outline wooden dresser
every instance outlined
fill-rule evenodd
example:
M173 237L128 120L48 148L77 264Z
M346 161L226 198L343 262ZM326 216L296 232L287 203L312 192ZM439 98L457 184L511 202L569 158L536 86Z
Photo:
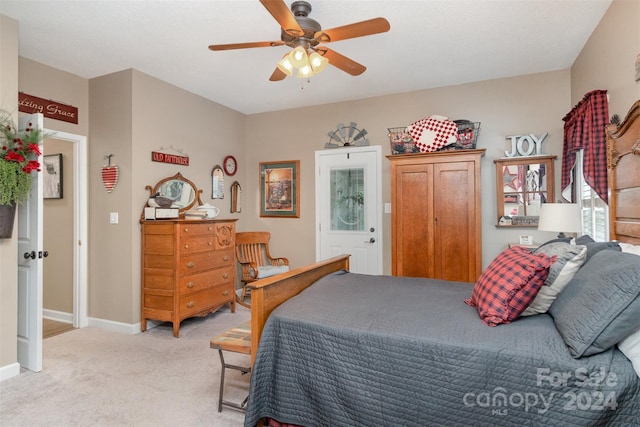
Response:
M475 149L387 156L391 164L392 238L392 274L398 276L425 277L464 282L475 282L481 273L482 263L480 177L480 161L485 149Z
M147 319L173 322L173 334L178 338L181 321L187 318L207 315L227 303L231 304L231 311L235 311L235 220L214 219L210 220L194 220L177 219L173 220L142 220L142 298L141 330L145 332Z

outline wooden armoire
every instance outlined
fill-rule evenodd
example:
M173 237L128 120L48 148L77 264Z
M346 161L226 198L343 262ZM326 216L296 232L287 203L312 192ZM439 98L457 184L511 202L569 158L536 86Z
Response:
M391 166L392 238L392 274L398 276L425 277L464 282L475 282L482 272L482 237L480 183L480 161L485 149L471 149L387 156Z

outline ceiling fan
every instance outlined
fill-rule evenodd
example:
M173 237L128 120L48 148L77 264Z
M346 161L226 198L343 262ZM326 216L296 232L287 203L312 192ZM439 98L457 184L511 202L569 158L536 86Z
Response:
M311 10L311 4L305 1L294 1L291 5L291 12L283 0L259 0L262 4L281 26L281 40L230 44L210 45L209 50L216 51L263 47L289 46L294 50L285 55L278 64L269 80L274 81L283 80L287 75L291 75L296 68L298 69L297 77L309 77L320 72L328 63L349 74L355 76L362 74L367 68L348 57L320 44L376 34L388 31L391 25L385 18L376 18L334 28L323 30L318 22L308 17Z

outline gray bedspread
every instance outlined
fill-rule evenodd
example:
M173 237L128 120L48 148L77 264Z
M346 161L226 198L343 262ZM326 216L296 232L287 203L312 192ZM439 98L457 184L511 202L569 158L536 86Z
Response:
M475 308L465 305L463 300L471 295L473 285L426 279L372 276L341 272L325 277L275 310L266 322L253 370L245 426L255 426L262 417L304 426L523 426L554 425L597 426L601 425L624 426L640 425L640 382L629 361L616 348L581 360L571 357L550 316L546 314L522 318L510 324L490 328L481 322Z

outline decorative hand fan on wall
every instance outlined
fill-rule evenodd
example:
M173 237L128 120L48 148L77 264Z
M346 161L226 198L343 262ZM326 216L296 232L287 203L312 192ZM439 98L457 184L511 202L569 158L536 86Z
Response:
M262 47L288 46L294 49L282 57L269 80L274 81L282 80L287 76L291 76L297 68L296 77L307 78L319 73L329 64L351 75L356 76L361 74L365 71L366 67L335 51L319 44L376 34L388 31L390 27L389 22L383 18L376 18L330 29L323 30L318 22L308 17L311 10L311 4L305 1L293 1L290 12L283 0L259 0L281 26L281 40L217 45L210 45L209 50L216 51Z

